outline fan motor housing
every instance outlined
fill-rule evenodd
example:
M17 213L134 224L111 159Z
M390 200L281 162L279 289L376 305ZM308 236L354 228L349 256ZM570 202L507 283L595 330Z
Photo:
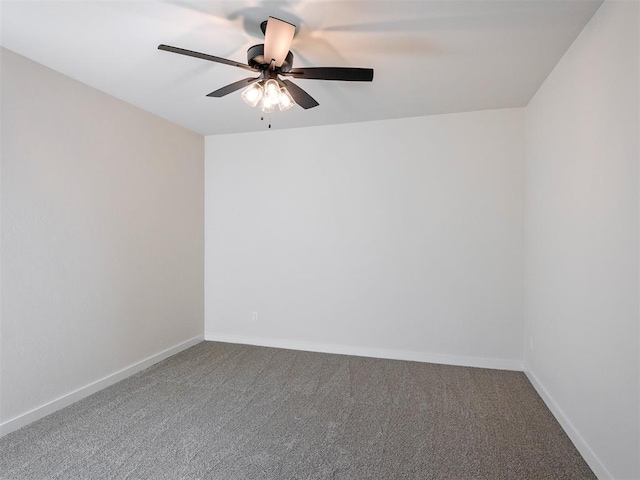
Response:
M251 47L247 50L247 59L248 65L259 70L265 70L269 68L270 62L267 62L264 56L264 44L258 44ZM288 72L291 70L293 63L293 55L291 51L289 51L282 65L276 69L280 72Z

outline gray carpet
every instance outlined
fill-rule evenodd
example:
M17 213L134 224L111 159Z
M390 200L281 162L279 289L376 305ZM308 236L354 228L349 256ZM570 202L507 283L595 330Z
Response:
M183 478L232 479L581 479L596 478L522 373L304 352L208 342L203 342L134 376L0 439L0 479L179 479Z

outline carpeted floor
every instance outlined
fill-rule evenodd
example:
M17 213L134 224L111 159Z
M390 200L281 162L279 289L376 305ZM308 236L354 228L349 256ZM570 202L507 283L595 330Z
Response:
M199 478L233 480L238 479L585 479L596 478L522 373L335 355L208 342L203 342L130 378L0 439L0 479L168 479Z

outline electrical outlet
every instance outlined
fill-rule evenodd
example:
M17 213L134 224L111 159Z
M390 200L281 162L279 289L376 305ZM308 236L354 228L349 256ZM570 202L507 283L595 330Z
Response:
M251 319L253 322L257 322L258 320L258 313L257 311L253 311L251 314Z

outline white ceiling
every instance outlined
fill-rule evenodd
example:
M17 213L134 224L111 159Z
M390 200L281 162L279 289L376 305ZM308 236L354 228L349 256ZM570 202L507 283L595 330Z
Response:
M526 104L599 6L602 0L361 1L139 1L50 1L2 1L1 45L78 80L203 135L264 130L259 111L243 104L239 91L221 99L205 97L213 90L248 76L246 70L156 50L161 43L246 62L246 48L263 41L259 23L271 15L298 25L293 45L294 66L351 66L375 68L374 83L294 80L318 101L321 106L305 111L299 107L270 115L274 129L522 106Z

